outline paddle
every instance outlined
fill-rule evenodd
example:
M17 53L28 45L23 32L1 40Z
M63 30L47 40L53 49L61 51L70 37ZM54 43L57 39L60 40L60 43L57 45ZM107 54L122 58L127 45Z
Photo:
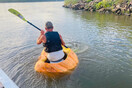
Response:
M40 31L42 30L30 22L25 19L24 16L14 9L10 8L9 10L8 8L8 11L15 15L24 21L28 23L39 30ZM64 47L69 48L67 46Z
M16 10L11 8L12 9L8 9L8 11L15 15L24 21L28 23L39 30L40 31L42 30L30 22L25 19L22 14L21 14L17 11Z

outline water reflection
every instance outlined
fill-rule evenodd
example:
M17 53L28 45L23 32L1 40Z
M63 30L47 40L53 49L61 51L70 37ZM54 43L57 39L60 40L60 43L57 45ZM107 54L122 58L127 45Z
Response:
M63 2L39 2L35 3L0 3L1 10L0 19L0 34L1 32L0 39L0 66L7 74L19 87L24 88L89 88L126 88L124 87L131 88L132 86L131 82L132 80L132 39L131 41L132 35L132 30L131 32L132 27L131 23L132 19L131 17L122 16L118 16L111 14L107 14L91 13L84 11L78 11L62 8ZM50 80L41 75L34 71L34 66L36 62L39 55L43 48L41 45L39 46L36 45L36 40L39 34L39 32L35 29L29 25L25 23L18 18L8 12L8 8L15 8L19 11L34 24L41 28L44 28L44 23L48 20L52 21L54 25L55 30L59 32L62 36L66 43L68 47L72 48L77 54L80 62L78 68L70 76L65 79L57 80L53 80L55 79Z
M73 18L77 18L79 19L75 21L81 23L78 25L80 26L77 25L76 29L78 29L82 30L77 33L80 35L79 39L89 45L89 46L88 50L80 54L79 55L80 60L79 71L80 74L78 75L83 75L80 73L89 73L87 74L82 74L84 75L79 78L81 87L88 88L86 87L90 86L90 88L97 88L95 87L102 88L123 88L126 86L130 88L131 88L132 85L130 83L131 79L132 81L131 77L132 69L131 71L132 65L131 67L132 62L130 61L132 57L132 41L131 43L132 34L131 30L132 28L131 24L132 18L130 17L122 16L118 16L111 14L107 14L91 13L84 11L72 11L73 17ZM118 82L122 82L125 84L121 86L119 85L118 85ZM83 81L85 80L86 81L88 85L84 85L87 84ZM126 81L124 82L123 80L127 80L127 83ZM84 20L80 22L79 22L80 20Z

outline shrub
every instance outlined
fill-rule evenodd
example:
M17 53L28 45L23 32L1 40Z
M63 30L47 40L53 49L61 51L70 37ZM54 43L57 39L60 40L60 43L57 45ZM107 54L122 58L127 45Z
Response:
M94 0L86 0L87 4L88 3L92 1Z
M103 2L102 1L97 4L96 5L96 9L98 9L102 7L103 6Z
M65 5L71 4L75 4L79 1L77 0L66 0L64 1Z
M115 3L116 4L124 2L128 1L126 2L129 2L132 0L115 0L114 4Z
M104 0L96 4L96 9L98 9L102 7L106 8L109 7L110 7L115 3L111 0L106 0L108 1Z

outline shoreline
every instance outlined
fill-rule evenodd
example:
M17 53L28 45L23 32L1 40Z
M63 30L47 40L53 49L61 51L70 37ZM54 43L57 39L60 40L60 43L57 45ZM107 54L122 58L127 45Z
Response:
M111 2L107 2L104 0L93 0L89 2L84 1L80 1L75 3L71 2L66 3L66 0L65 2L63 6L63 7L68 8L75 10L81 10L93 12L105 13L109 13L107 14L112 13L119 15L123 15L132 16L132 1L125 1L115 4Z

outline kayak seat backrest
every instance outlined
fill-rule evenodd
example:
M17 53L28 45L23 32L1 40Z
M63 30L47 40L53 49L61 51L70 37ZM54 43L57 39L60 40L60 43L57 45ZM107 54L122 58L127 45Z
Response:
M65 60L67 57L67 55L64 51L64 57L61 59ZM47 63L51 63L50 62L47 57L45 58L47 58L45 62Z

